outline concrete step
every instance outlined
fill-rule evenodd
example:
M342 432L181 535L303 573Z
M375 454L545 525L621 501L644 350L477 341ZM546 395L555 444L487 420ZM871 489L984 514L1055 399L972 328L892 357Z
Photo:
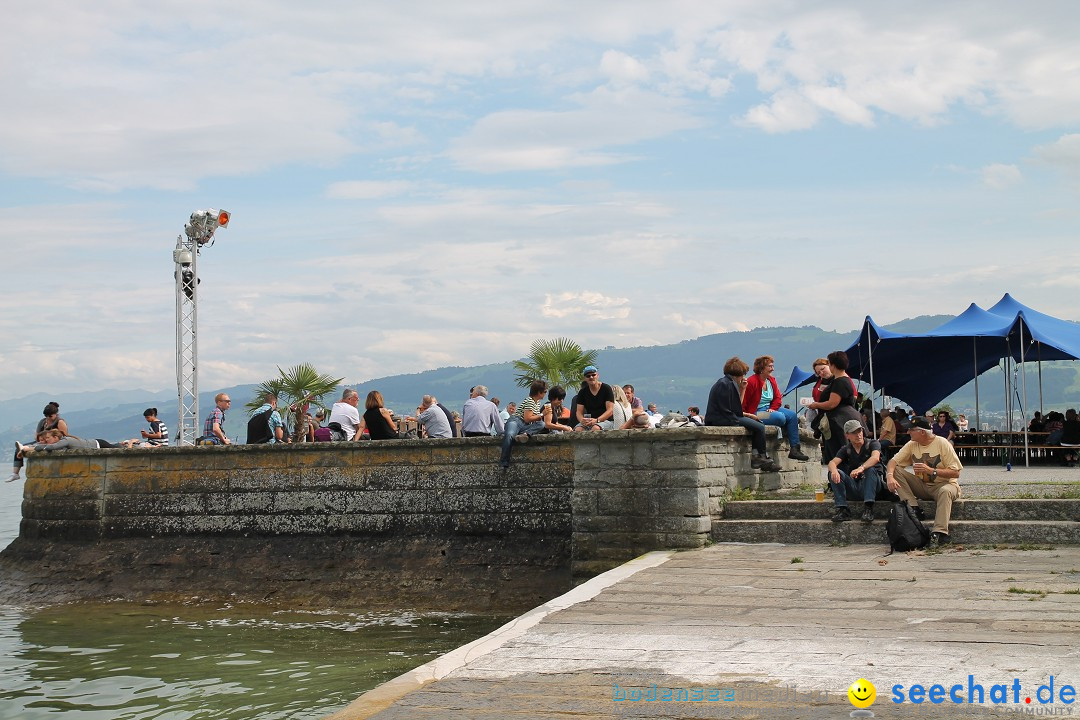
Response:
M1080 498L1080 482L1040 482L1036 483L1022 482L979 482L975 483L962 483L963 494L969 499L994 498L1043 498L1047 499L1062 498Z
M712 523L712 541L718 542L809 544L879 544L888 549L884 522L865 524L857 519L843 523L834 523L829 520L734 520L726 519ZM969 520L950 522L950 534L954 544L975 545L1023 544L1034 545L1080 545L1080 521L987 521Z
M976 500L961 499L953 504L952 520L1076 521L1080 520L1080 499L1057 500L1011 499ZM723 505L721 520L759 520L828 519L834 514L832 495L828 495L824 503L811 500L786 500L730 501ZM878 501L875 505L875 517L887 519L892 503ZM921 505L928 518L933 516L935 504L931 501L921 501ZM848 502L853 514L861 514L863 506L861 501Z

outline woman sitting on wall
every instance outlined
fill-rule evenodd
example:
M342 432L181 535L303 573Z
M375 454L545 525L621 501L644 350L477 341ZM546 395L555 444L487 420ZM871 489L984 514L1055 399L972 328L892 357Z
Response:
M366 410L361 419L360 426L361 433L366 428L372 440L386 440L398 438L398 428L392 414L384 405L384 399L379 391L370 391L367 396L365 402Z
M147 408L142 415L149 425L149 430L140 430L142 439L125 440L120 443L124 448L141 447L150 448L166 446L169 444L168 427L157 418L158 408Z
M59 415L59 404L54 401L48 403L43 410L43 419L38 421L35 433L35 442L39 442L43 432L53 429L59 429L65 436L68 431L67 423ZM12 474L6 482L13 482L19 479L23 461L21 453L17 450L14 457Z
M781 396L777 382L772 375L774 368L774 359L767 355L756 358L753 365L754 374L747 378L742 403L743 411L749 416L754 417L764 424L782 428L790 449L788 458L804 461L810 458L801 451L798 417L794 411L781 407Z

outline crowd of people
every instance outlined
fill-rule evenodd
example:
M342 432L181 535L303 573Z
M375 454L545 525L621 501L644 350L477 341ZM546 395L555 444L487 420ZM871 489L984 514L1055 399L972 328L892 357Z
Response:
M766 452L765 426L777 426L788 447L788 458L801 462L810 459L801 449L800 428L806 428L822 441L822 463L834 491L837 522L852 518L847 506L848 497L860 497L864 504L862 520L873 521L872 504L885 485L902 498L937 494L926 487L925 476L947 477L960 466L936 470L943 453L934 454L935 461L920 461L927 469L912 473L903 467L889 474L881 469L884 461L909 460L911 442L941 439L955 458L951 445L957 434L968 431L967 417L942 410L920 416L901 406L877 412L869 400L861 401L855 382L847 373L848 361L845 352L837 351L812 363L816 379L802 416L783 403L780 388L773 374L776 360L767 354L754 359L752 367L735 356L724 364L724 375L711 387L704 416L698 406L689 406L684 413L660 413L655 403L644 404L631 384L604 383L595 364L584 367L581 385L568 400L567 388L534 381L520 403L509 402L504 410L483 384L472 387L460 413L451 410L432 395L423 395L414 415L397 416L387 407L380 391L368 391L361 413L359 392L348 387L328 411L318 407L312 415L307 400L290 406L291 430L273 392L262 397L263 403L247 418L247 444L351 441L407 438L502 437L499 465L509 467L513 446L541 433L594 432L688 426L739 426L748 430L751 440L750 467L764 471L779 471L780 463ZM18 479L25 456L68 448L159 447L169 445L169 431L153 407L143 413L148 426L138 437L114 443L103 439L83 439L71 434L59 411L58 402L46 405L32 444L17 444L10 482ZM1049 433L1046 442L1071 449L1065 455L1065 464L1076 465L1080 448L1080 421L1074 409L1065 413L1036 413L1029 430ZM226 418L233 402L227 393L218 393L196 445L229 445L240 442L238 435L226 433ZM938 531L947 536L947 518Z
M157 417L158 409L149 407L143 412L150 428L141 431L141 438L130 439L115 443L102 439L84 439L70 433L67 422L59 415L60 408L59 403L52 401L44 407L42 419L37 422L34 441L26 444L16 442L12 473L6 482L18 481L26 457L38 452L50 453L58 450L71 449L88 449L144 447L156 447L168 445L169 441L168 428Z
M841 350L814 361L814 371L818 378L805 406L808 412L807 422L822 442L822 459L834 499L833 521L839 523L853 519L848 500L862 501L861 521L873 523L875 502L882 496L907 503L922 520L918 499L935 500L936 508L931 543L937 545L948 543L952 502L960 495L958 479L963 468L951 442L958 428L946 412L911 418L903 408L875 415L872 403L859 403L856 382L847 374L848 356ZM798 417L789 409L779 407L777 386L771 376L774 359L768 355L754 360L754 375L747 379L748 365L735 356L724 365L724 376L711 388L705 425L740 425L751 433L751 468L773 471L780 465L766 454L764 427L769 424L781 427L789 445L789 458L808 459L799 450ZM885 450L905 435L909 438L885 464ZM871 433L871 425L878 430L877 436Z

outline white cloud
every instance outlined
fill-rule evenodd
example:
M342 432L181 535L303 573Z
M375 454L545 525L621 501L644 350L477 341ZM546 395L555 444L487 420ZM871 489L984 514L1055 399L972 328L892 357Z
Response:
M1080 134L1065 134L1053 143L1037 146L1034 150L1035 156L1041 161L1073 173L1080 173Z
M628 54L613 50L607 50L601 58L601 72L617 83L632 84L642 82L648 79L649 73L646 67L640 62Z
M681 313L674 313L664 316L664 320L683 328L687 328L690 332L692 337L699 337L704 335L728 332L729 328L714 321L706 319L701 319L693 317L686 317ZM737 329L745 329L745 327Z
M540 308L540 312L544 317L560 319L575 318L593 320L621 320L629 317L631 309L629 299L624 297L610 297L594 291L585 291L581 292L566 292L555 294L546 294L544 302Z
M700 125L709 103L731 98L732 82L747 76L758 86L758 98L718 108L721 127L731 116L771 133L808 129L827 117L869 127L880 112L924 124L947 122L951 108L962 105L1032 128L1072 126L1080 121L1080 73L1073 36L1080 9L1066 2L1038 14L1019 4L998 3L982 8L926 2L886 5L679 2L671 6L629 1L613 14L607 6L554 1L538 5L514 3L469 14L443 4L417 1L378 5L321 4L317 9L270 1L249 13L206 1L138 7L108 0L78 9L57 0L45 0L8 12L0 57L0 88L9 99L0 129L0 167L15 175L59 180L74 188L116 192L132 186L191 191L205 177L239 177L286 165L330 165L358 152L414 145L431 139L418 122L419 111L470 93L488 77L505 78L558 102L507 110L478 102L482 116L448 151L459 166L482 171L599 167L628 160L619 149ZM694 109L661 101L687 94L707 104ZM596 81L637 92L617 96Z
M803 96L794 92L786 91L773 95L770 102L750 109L744 117L745 123L770 133L779 133L807 129L815 125L820 117L817 107Z
M327 197L335 199L380 199L400 195L407 192L413 187L413 183L406 181L341 181L331 184L327 189Z
M615 89L602 87L591 92L572 97L578 109L561 111L512 110L493 113L479 120L468 133L453 143L448 154L462 168L484 172L496 172L514 170L547 170L568 167L604 166L629 160L629 156L617 154L609 149L631 146L637 143L701 125L702 121L688 112L680 100L632 88Z
M1016 165L1008 164L992 164L982 168L982 175L983 183L989 187L1000 190L1006 189L1022 182L1023 178L1021 171Z

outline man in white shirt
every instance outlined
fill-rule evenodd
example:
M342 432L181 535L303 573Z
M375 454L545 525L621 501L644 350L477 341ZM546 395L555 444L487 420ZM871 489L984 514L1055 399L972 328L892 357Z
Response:
M334 423L339 423L344 435L332 430L334 440L359 440L361 435L360 422L360 415L358 411L358 394L356 389L345 389L341 400L332 406L328 426Z

